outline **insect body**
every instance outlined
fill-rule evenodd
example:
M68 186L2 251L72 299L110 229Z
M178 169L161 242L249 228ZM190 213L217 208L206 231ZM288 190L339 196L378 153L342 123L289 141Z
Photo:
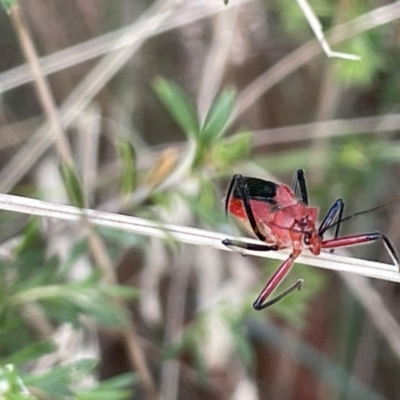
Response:
M343 219L344 203L342 199L336 200L319 226L316 226L318 215L318 208L309 206L306 185L303 170L297 170L291 189L286 185L251 177L245 177L239 174L233 176L229 186L225 202L225 210L234 216L247 230L255 235L264 244L251 244L229 239L223 241L223 245L258 251L275 251L288 248L292 249L291 255L278 269L269 280L252 306L257 310L261 310L277 302L295 289L300 289L303 280L299 280L283 292L271 300L267 299L288 273L295 260L303 250L308 249L315 255L319 255L322 249L330 249L361 244L381 239L384 243L395 264L399 269L399 258L388 238L383 234L378 232L338 237L341 223ZM324 232L335 226L334 239L323 240ZM298 187L300 191L300 199L295 198Z

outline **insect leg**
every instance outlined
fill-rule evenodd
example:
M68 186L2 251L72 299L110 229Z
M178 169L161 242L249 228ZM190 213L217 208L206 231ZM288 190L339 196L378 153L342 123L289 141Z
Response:
M308 205L308 196L305 179L304 172L302 169L300 169L296 171L293 181L292 188L292 189L295 194L297 190L297 186L299 185L302 202L306 205Z
M235 240L228 239L224 239L222 242L225 246L230 247L235 247L242 248L247 250L260 251L276 251L280 249L277 245L255 244L243 242Z
M226 215L228 215L229 209L229 204L235 185L237 180L240 175L237 174L233 176L230 182L227 192L225 200L225 211Z
M335 219L337 216L337 222L335 231L334 236L335 240L338 237L340 228L341 222L343 215L345 203L342 199L338 199L332 206L323 220L318 230L319 235L322 237L327 230L332 226Z
M301 278L298 281L283 292L278 295L269 301L265 301L269 296L285 277L289 271L297 255L291 254L289 258L281 265L269 280L264 288L256 300L253 304L253 308L256 310L261 310L265 308L274 304L290 293L296 289L300 289L303 282Z
M382 240L388 252L392 259L395 266L400 270L400 260L398 255L394 247L391 243L387 236L379 232L375 232L373 233L361 234L326 240L321 243L321 247L326 249L330 249L349 246L367 243L373 241Z
M253 231L256 236L260 240L264 242L266 238L260 231L257 224L251 207L249 195L247 190L245 181L242 175L238 174L233 176L229 186L225 202L225 209L227 213L228 210L230 198L236 184L240 194L240 195L248 220Z

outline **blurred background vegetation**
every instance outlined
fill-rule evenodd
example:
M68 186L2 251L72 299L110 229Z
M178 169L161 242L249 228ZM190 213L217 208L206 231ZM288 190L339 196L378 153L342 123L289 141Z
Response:
M225 7L222 0L118 0L20 0L10 14L0 11L0 166L0 191L55 202L144 217L154 220L233 234L240 233L224 214L222 199L231 175L237 173L290 183L295 169L305 168L312 202L324 213L338 196L346 200L347 214L381 204L399 195L400 57L400 2L314 0L310 2L321 21L333 48L362 56L361 62L327 58L322 52L295 0L231 0ZM251 305L278 262L122 233L118 231L0 212L1 265L0 270L0 387L3 399L264 399L295 400L338 399L400 399L400 361L399 294L396 285L297 265L287 280L306 279L303 288L269 309L255 313ZM43 90L38 90L22 49L24 27L33 43L59 112L60 136L49 128L43 108ZM387 234L400 252L400 206L395 204L345 224L343 233L381 230ZM381 243L354 249L354 256L390 262Z

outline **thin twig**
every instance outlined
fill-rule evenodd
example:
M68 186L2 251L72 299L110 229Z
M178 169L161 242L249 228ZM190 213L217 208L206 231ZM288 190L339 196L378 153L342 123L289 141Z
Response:
M228 57L231 48L231 44L233 39L239 11L237 8L220 14L215 17L213 26L214 32L212 41L205 59L201 80L199 93L197 102L200 119L203 122L221 85Z
M120 331L123 342L127 350L128 357L132 365L137 371L144 389L149 399L156 400L159 398L158 390L148 367L144 352L140 344L140 339L138 334L137 334L135 325L132 319L129 318L126 327ZM86 227L89 233L89 236L91 251L96 262L102 269L105 278L107 283L116 284L119 282L112 262L108 254L103 241L90 223L86 223ZM115 304L122 310L126 310L127 306L123 300L116 299Z
M328 57L333 57L351 60L358 60L362 59L359 56L351 54L333 51L330 46L328 42L325 38L321 24L307 0L297 0L297 2L308 22L323 50Z
M335 116L336 112L344 87L338 84L335 75L335 63L327 62L323 64L321 80L319 87L318 100L315 115L316 121L321 121L331 119ZM313 140L309 149L309 156L308 161L304 167L306 167L315 161L319 167L313 171L311 176L314 184L320 183L326 172L329 147L330 142L326 139L321 137L321 130L315 129L313 132ZM344 16L343 10L348 0L339 0L334 13L334 25L338 24ZM306 0L297 0L301 2Z
M186 249L182 249L183 251L179 252L173 261L171 281L169 288L166 309L166 319L165 343L167 346L178 342L181 338L184 321L184 314L186 298L186 292L190 270L188 266L191 262L192 253ZM176 399L178 394L180 365L177 360L171 359L163 363L161 374L161 381L160 390L162 399Z
M19 6L15 6L10 9L10 16L19 39L21 47L30 68L34 80L34 84L38 97L40 103L46 115L55 138L58 154L66 165L72 166L72 158L68 142L63 130L61 122L57 111L57 107L48 83L42 72L33 42L22 14Z
M324 121L320 121L296 125L265 129L253 131L253 140L252 142L254 147L261 147L273 144L286 143L292 143L296 141L300 141L313 139L316 129L319 133L319 137L330 138L340 136L367 133L393 132L398 131L400 124L400 114L390 114L386 115L366 117L362 118L346 119L336 119Z
M0 209L32 215L78 222L84 217L91 224L113 228L142 235L170 239L180 242L194 245L207 246L227 251L232 251L222 244L222 240L228 237L226 235L194 228L160 223L136 217L109 213L88 209L81 209L71 206L56 204L29 198L4 194L0 194ZM298 263L339 271L350 272L374 278L396 282L400 282L400 275L395 266L371 261L322 253L318 257L306 252L297 259ZM281 260L287 258L288 251L270 252L243 251L243 253L256 256ZM254 243L260 242L246 238L239 238L245 242Z

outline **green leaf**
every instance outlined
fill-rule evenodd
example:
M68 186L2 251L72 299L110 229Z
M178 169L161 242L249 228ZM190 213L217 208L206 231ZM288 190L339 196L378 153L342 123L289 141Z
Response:
M75 385L95 367L97 363L96 360L90 359L81 359L79 361L60 366L53 366L52 369L47 372L40 375L31 375L26 377L25 380L26 384L34 386L51 395L51 398L64 398L70 396L72 397L74 394L70 388L71 382Z
M12 364L17 365L23 364L43 356L51 352L55 351L56 347L53 342L49 341L43 341L41 342L33 343L26 346L14 353L10 356L6 358L3 362Z
M137 179L136 159L136 155L135 150L131 142L122 138L116 138L115 144L119 157L120 161L122 165L121 178L121 192L123 196L130 194L134 189L136 185Z
M99 386L105 389L111 390L110 389L122 388L135 383L138 381L138 377L134 374L130 372L129 372L114 377L101 382Z
M385 56L381 51L379 44L375 42L373 36L370 34L366 34L358 37L355 37L340 48L340 51L344 51L348 53L355 54L361 57L361 61L341 60L337 60L334 65L334 71L342 83L350 86L359 85L371 85L377 74L385 65Z
M126 316L123 309L115 304L110 297L102 293L101 286L96 282L89 281L62 285L57 285L39 286L16 294L11 299L16 305L39 301L42 306L57 319L70 316L72 318L71 323L77 324L79 313L90 315L103 325L112 326L123 326L126 322ZM119 292L126 297L130 297L137 292L133 289L121 288ZM105 286L105 291L112 291L116 293L118 289Z
M73 397L77 400L121 400L128 399L132 398L132 394L130 390L125 389L107 390L101 389L93 390L89 392L82 392Z
M85 377L92 371L94 370L97 365L97 360L92 358L82 358L75 362L70 365L70 372L73 382L78 382Z
M68 165L62 162L60 166L60 171L61 175L67 194L72 205L80 208L84 208L84 199L83 192L80 180L79 180L77 175L73 168Z
M131 386L138 381L134 374L130 373L126 373L121 375L120 375L99 383L98 387L87 390L82 390L77 393L75 397L78 400L118 400L127 399L132 397L132 390L124 389Z
M222 91L220 95L215 100L207 114L205 121L201 129L201 138L208 142L220 138L225 133L228 126L228 122L233 110L235 97L235 89L229 88Z
M159 98L168 110L174 120L187 136L189 138L197 138L199 135L199 123L196 110L192 102L189 98L178 86L171 82L159 77L154 81L153 86Z
M59 264L57 257L53 257L48 260L44 260L40 263L39 259L36 263L35 261L40 254L32 254L32 251L25 255L29 263L29 254L32 258L31 261L30 270L26 270L27 274L24 276L20 275L21 278L19 282L15 284L15 290L20 291L28 290L39 286L46 285L52 282L56 282L58 280Z
M252 136L251 132L242 132L219 141L213 145L212 150L212 156L213 164L217 168L221 170L225 170L233 165L238 161L244 158L249 154L252 144Z
M8 13L12 7L17 5L17 0L0 0L2 5Z
M103 293L107 295L112 297L125 298L131 299L134 298L138 298L140 291L136 288L132 286L124 285L109 285L103 284L97 287Z
M17 247L16 246L15 254L18 255L29 249L33 247L39 243L41 238L39 218L31 218L26 225L23 230L23 239Z

